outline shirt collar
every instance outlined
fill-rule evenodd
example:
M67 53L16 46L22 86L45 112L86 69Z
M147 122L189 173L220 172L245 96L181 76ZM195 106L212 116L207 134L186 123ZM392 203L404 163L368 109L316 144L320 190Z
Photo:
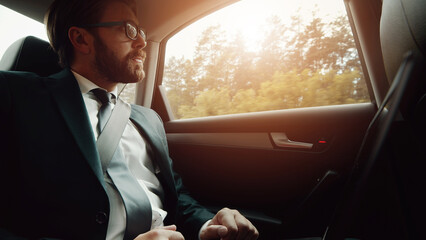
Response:
M71 71L75 77L79 86L80 90L82 94L86 94L92 90L98 88L102 88L100 87L88 79L84 77L76 72L72 70ZM117 96L117 86L111 93L115 96Z

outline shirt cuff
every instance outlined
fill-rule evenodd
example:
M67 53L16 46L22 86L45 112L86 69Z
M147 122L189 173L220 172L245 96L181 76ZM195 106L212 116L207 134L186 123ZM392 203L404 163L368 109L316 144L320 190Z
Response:
M200 236L202 231L207 228L208 224L211 222L211 218L210 220L206 221L202 226L199 231L198 238L200 240L201 240L201 237Z

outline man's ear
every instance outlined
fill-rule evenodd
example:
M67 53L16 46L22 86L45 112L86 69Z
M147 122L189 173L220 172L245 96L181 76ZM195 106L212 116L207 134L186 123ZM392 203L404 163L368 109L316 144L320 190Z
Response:
M75 51L79 52L82 54L90 54L92 50L93 44L92 45L93 39L93 37L86 29L77 27L71 27L68 32L68 36L73 46Z

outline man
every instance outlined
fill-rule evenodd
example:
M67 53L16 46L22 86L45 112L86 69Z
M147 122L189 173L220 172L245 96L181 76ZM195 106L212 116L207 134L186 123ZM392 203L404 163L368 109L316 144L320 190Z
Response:
M95 141L103 132L101 112L105 105L115 109L118 82L131 83L140 81L144 78L143 64L145 57L146 40L143 32L139 27L135 3L131 0L56 0L51 6L46 16L46 24L51 44L60 57L64 70L47 78L40 77L30 73L0 72L0 85L1 93L0 115L1 141L0 180L2 195L0 199L0 239L28 238L91 239L182 239L184 235L188 239L256 239L259 233L250 222L235 210L223 209L214 215L198 204L185 190L178 175L173 172L161 121L153 111L139 106L132 106L131 115L126 124L116 152L107 171L103 171ZM133 219L131 209L140 210L129 203L119 183L120 179L114 177L113 171L123 166L132 172L120 178L129 177L136 181L147 201L143 203L150 208L146 217L140 215ZM108 96L105 91L112 93L112 103L103 103L97 93L100 88ZM144 221L149 221L147 230L142 226ZM141 222L132 221L138 217Z

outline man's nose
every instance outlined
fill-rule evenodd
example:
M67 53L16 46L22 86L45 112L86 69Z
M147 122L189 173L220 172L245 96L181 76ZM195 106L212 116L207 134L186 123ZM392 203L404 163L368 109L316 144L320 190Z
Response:
M139 33L137 36L137 38L138 39L134 40L134 47L140 49L144 49L147 45L147 43L145 39L143 38L142 37Z

